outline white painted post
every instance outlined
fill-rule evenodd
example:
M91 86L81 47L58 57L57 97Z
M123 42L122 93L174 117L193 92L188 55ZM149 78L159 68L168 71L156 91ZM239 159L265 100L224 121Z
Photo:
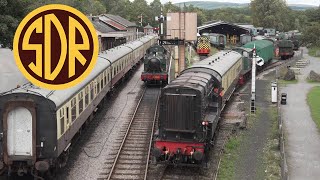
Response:
M254 114L255 114L255 94L256 90L255 86L256 80L256 65L257 59L255 45L254 46L253 54L252 63L252 75L251 92L251 101L250 105L251 113Z
M271 102L273 103L277 103L277 82L271 82Z

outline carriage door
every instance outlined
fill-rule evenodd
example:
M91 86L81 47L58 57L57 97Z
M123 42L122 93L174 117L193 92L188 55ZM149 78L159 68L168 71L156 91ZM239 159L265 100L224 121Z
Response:
M27 109L23 107L17 107L9 112L7 120L8 129L7 132L7 141L8 155L11 156L32 156L32 116L31 112Z

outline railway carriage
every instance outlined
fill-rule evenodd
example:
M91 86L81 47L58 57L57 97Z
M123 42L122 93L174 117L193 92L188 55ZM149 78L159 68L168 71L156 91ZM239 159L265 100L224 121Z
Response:
M10 175L11 172L17 172L19 176L29 172L46 172L51 169L59 167L63 167L66 163L73 138L85 123L92 119L94 113L100 103L108 92L124 77L139 63L147 49L156 42L155 36L145 36L133 42L127 43L99 54L96 65L90 74L79 84L68 89L52 91L40 88L29 83L0 95L0 131L1 137L0 150L1 154L0 161L0 168L3 173L6 169Z
M161 93L159 119L159 130L156 132L154 140L153 155L158 162L174 163L184 165L199 165L206 161L208 151L209 151L215 130L219 120L220 113L224 108L225 104L235 89L242 67L242 55L234 51L221 51L216 54L197 63L182 72L181 75L164 88Z

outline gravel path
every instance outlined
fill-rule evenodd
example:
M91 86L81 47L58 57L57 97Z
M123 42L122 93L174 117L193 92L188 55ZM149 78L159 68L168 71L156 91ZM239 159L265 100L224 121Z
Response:
M306 82L306 78L311 70L314 70L318 73L320 73L320 58L311 57L304 53L304 58L309 59L311 64L301 70L302 74L298 76L299 79L297 84L291 84L281 88L281 92L287 93L287 105L282 105L282 116L284 123L284 128L286 136L286 147L289 176L290 180L299 180L304 179L313 180L318 180L320 176L320 155L319 151L320 147L320 134L314 122L311 117L309 107L306 100L307 94L313 86L317 84L311 84ZM306 48L303 52L307 53Z
M97 179L102 170L104 163L119 132L124 121L130 118L136 105L143 82L139 79L144 66L141 66L133 75L130 80L126 82L114 92L114 96L108 101L100 112L96 116L83 133L71 152L69 160L66 167L59 173L57 179L84 180L90 180Z

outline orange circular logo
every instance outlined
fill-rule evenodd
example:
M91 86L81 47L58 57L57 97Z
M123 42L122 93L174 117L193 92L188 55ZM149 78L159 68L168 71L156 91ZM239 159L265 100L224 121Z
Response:
M37 86L48 89L65 89L74 86L83 80L92 70L96 63L99 48L98 39L95 29L89 19L79 11L66 5L53 4L40 7L33 11L26 16L19 25L16 31L14 38L13 50L17 66L27 79Z

